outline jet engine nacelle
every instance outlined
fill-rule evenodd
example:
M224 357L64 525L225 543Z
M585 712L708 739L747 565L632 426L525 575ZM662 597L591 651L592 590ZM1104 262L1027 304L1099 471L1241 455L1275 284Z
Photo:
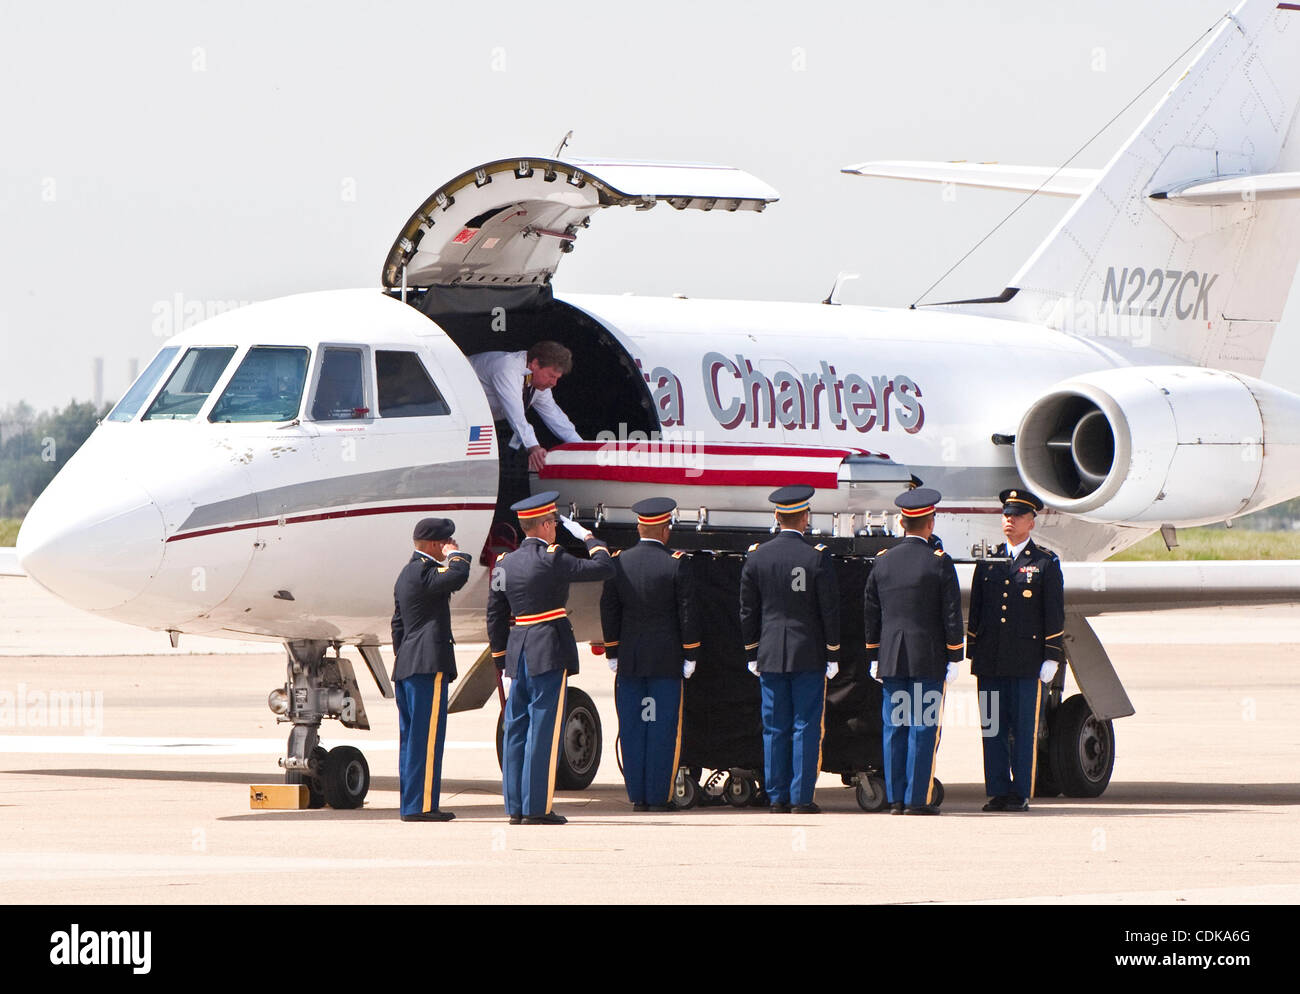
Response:
M1084 375L1057 384L1029 406L1017 431L1015 457L1022 480L1054 509L1104 523L1197 525L1220 521L1285 500L1300 488L1300 397L1245 375L1198 367L1164 366L1119 368Z

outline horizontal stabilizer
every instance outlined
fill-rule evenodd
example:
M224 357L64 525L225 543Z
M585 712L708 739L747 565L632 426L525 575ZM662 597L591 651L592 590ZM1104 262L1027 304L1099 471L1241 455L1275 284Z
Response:
M1152 194L1152 198L1175 204L1194 206L1237 206L1255 201L1300 199L1300 172L1278 172L1242 176L1194 183L1169 191Z
M998 163L940 162L888 160L861 163L843 168L841 172L857 175L1023 192L1037 192L1045 195L1076 198L1084 194L1100 175L1100 170L1076 168L1060 168L1007 165Z

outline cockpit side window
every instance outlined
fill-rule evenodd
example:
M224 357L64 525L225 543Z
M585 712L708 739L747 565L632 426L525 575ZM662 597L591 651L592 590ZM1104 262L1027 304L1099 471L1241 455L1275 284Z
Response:
M376 350L376 359L379 415L384 418L398 418L449 415L450 409L417 354L413 352Z
M188 350L153 403L141 420L189 420L195 417L236 352L235 347L196 347Z
M209 415L209 422L259 422L288 421L297 417L305 383L310 353L306 348L284 347L254 347L249 350Z
M363 366L363 352L359 349L336 348L328 347L323 350L321 367L311 411L312 419L319 421L361 418L370 415L365 398Z
M176 346L169 346L161 350L109 414L105 420L123 422L132 420L180 349Z

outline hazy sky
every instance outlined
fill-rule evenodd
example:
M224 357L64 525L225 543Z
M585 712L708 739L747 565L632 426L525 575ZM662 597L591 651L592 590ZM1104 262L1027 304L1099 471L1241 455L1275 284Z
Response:
M940 187L843 176L841 166L868 159L966 159L1058 166L1226 10L1224 0L876 4L684 3L575 5L528 3L31 3L0 0L0 268L0 406L21 398L41 408L92 395L92 356L104 356L106 397L125 390L129 358L144 366L193 301L206 307L317 289L378 285L380 267L399 227L433 189L468 167L502 156L551 153L566 130L574 129L571 155L719 162L746 168L779 189L783 199L760 215L608 211L595 218L557 274L558 291L821 300L840 269L862 273L842 294L846 302L906 306L1019 201L1015 194L968 190L945 202ZM1032 203L933 293L934 300L998 293L1068 205L1063 199ZM1294 294L1265 377L1300 391L1300 306ZM1101 166L1191 58L1191 54L1072 164Z

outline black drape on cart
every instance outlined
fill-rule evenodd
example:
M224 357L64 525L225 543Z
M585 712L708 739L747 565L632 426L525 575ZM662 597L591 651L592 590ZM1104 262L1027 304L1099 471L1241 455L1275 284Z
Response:
M690 555L696 605L700 613L702 638L696 673L686 684L680 764L690 772L679 776L676 797L679 806L721 799L740 805L766 802L762 793L763 749L759 681L749 672L739 625L739 584L744 557L733 553L696 552ZM869 676L863 633L863 591L871 562L861 557L836 557L835 562L841 602L841 658L839 675L828 683L821 769L858 786L858 803L871 811L883 805L881 722L881 685Z

